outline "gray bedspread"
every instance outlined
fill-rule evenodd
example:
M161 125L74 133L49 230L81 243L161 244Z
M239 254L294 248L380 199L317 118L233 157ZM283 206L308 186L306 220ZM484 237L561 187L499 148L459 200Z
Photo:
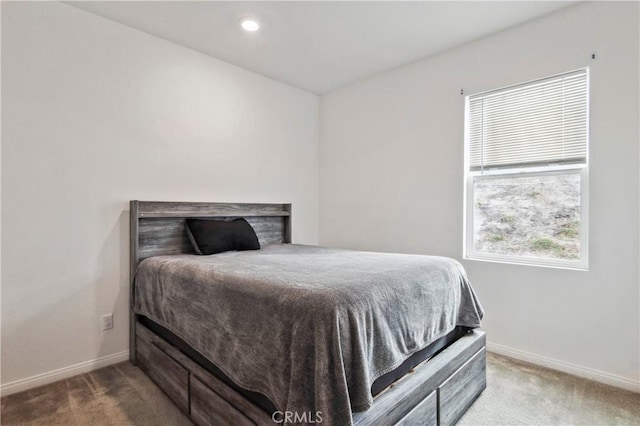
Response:
M178 335L213 363L242 388L266 395L279 410L302 413L321 411L324 425L350 425L352 412L366 410L372 405L371 386L376 378L394 369L415 352L459 326L479 327L483 311L461 265L453 259L428 256L374 253L298 245L273 245L258 251L230 252L209 256L181 255L152 257L141 262L137 270L133 308Z

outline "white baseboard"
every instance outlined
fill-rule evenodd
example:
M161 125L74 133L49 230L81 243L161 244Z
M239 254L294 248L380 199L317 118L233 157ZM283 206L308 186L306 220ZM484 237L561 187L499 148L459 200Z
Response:
M617 387L640 393L640 381L590 368L551 358L516 349L498 344L487 342L487 351L528 362L538 365L595 381Z
M0 388L0 395L4 396L45 385L80 374L85 373L105 367L109 365L125 361L129 359L129 350L105 356L48 372L4 384Z
M640 380L635 380L624 377L539 355L498 344L487 342L487 350L496 353L581 377L640 393ZM4 396L45 385L80 374L92 371L113 364L129 360L129 350L124 351L41 374L4 384L0 388L0 395Z

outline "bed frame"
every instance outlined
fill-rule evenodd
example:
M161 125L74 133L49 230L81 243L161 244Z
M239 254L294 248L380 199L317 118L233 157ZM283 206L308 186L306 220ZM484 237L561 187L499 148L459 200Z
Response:
M372 407L365 412L353 414L353 425L454 425L486 387L485 333L476 329L454 342L429 360L421 364L376 396ZM138 316L131 309L130 324L130 361L141 368L172 400L177 406L198 425L275 425L271 413L266 412L240 394L170 343L140 323ZM185 219L190 218L210 218L227 219L243 217L253 226L262 245L273 243L291 243L291 204L224 203L164 202L130 201L130 262L131 296L133 296L133 281L138 263L147 257L170 254L194 253L185 233Z

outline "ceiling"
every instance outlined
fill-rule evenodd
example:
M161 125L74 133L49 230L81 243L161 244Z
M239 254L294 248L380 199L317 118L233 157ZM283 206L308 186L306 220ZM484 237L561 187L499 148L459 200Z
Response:
M447 2L431 1L344 2L330 1L237 2L233 1L84 1L65 3L135 28L285 83L311 92L320 94L372 75L409 63L568 6L576 2L536 1L451 1ZM262 26L258 32L248 33L240 29L240 20L246 17L256 18Z

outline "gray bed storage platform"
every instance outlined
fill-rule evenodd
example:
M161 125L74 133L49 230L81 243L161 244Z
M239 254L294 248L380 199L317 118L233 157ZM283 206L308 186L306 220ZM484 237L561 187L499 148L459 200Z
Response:
M486 387L485 333L475 329L454 342L429 360L421 364L376 396L372 407L367 411L353 414L353 425L454 425ZM131 314L130 343L131 362L139 366L172 400L178 407L198 425L276 425L271 415L240 394L171 344L140 323L133 310ZM222 218L245 217L253 226L261 243L291 243L291 204L281 204L147 202L131 201L131 284L138 263L146 257L165 254L192 253L184 232L184 219L195 217L215 217Z

